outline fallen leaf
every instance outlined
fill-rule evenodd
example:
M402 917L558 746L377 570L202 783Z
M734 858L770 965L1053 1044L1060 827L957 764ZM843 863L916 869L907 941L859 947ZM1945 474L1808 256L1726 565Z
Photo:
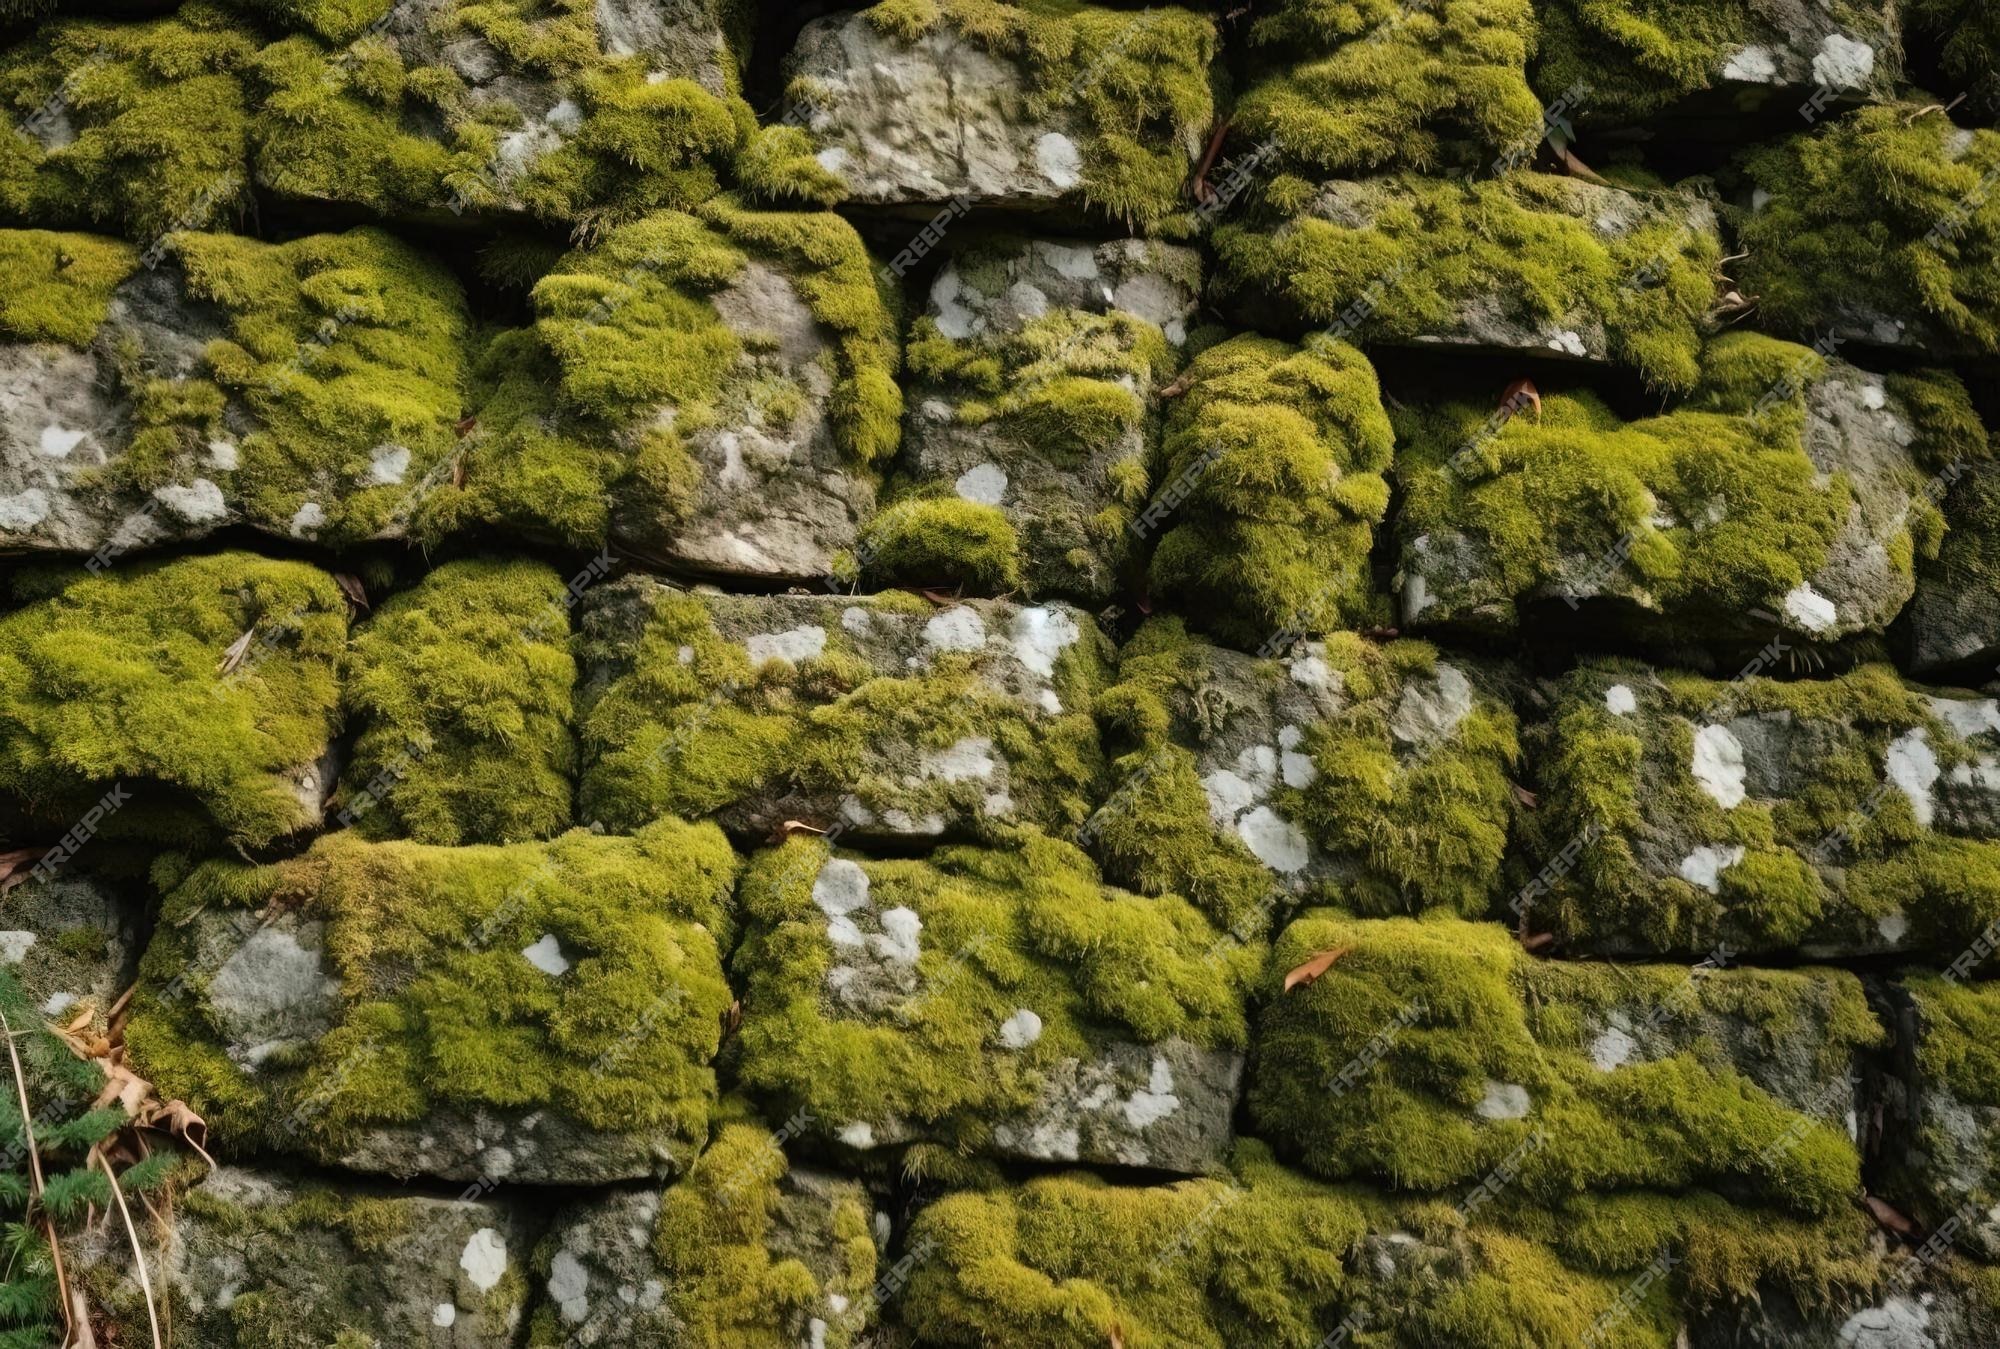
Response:
M771 836L772 843L781 843L799 834L825 835L827 830L800 820L788 819L776 827Z
M934 604L942 606L952 605L958 603L958 597L953 593L936 588L922 588L919 593L926 599Z
M742 1005L740 999L732 1001L729 1007L719 1014L722 1040L728 1040L740 1026L742 1018Z
M0 853L0 894L16 886L26 882L32 873L32 863L43 855L44 850L36 848L23 848Z
M463 489L466 478L466 463L463 456L459 456L453 461L452 484L455 489Z
M1115 1321L1110 1328L1109 1335L1109 1343L1110 1349L1125 1349L1121 1329Z
M360 579L351 573L343 572L335 572L333 578L345 597L361 611L367 611L370 607L365 589Z
M1888 1202L1874 1195L1863 1195L1863 1205L1879 1226L1886 1230L1908 1238L1914 1238L1920 1233L1916 1223Z
M1515 798L1522 805L1530 809L1536 809L1539 804L1539 799L1537 794L1517 784L1509 782L1510 787Z
M468 416L456 423L455 430L458 437L463 438L476 428L478 421L477 416Z
M1525 949L1531 952L1539 951L1548 947L1554 943L1556 934L1549 932L1524 935L1521 943Z
M1352 946L1343 946L1316 953L1310 958L1287 973L1283 986L1287 993L1297 986L1311 984L1327 972L1336 961L1352 950Z
M1537 387L1531 379L1522 378L1510 383L1503 392L1500 409L1509 421L1519 410L1523 400L1533 409L1535 421L1540 422L1542 415L1542 404Z
M1553 148L1558 159L1570 175L1601 186L1612 186L1606 180L1592 170L1571 150L1565 145L1558 142L1552 142Z
M227 648L217 670L218 675L228 675L240 667L249 650L257 628L257 622L253 621L253 625Z

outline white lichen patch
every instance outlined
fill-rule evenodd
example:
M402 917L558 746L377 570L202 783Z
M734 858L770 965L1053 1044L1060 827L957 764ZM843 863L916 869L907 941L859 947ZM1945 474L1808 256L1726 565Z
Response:
M826 629L816 625L805 625L780 632L754 634L746 639L745 648L753 667L774 660L781 660L797 665L816 658L823 653L827 636Z
M1593 1067L1602 1072L1610 1072L1630 1061L1638 1048L1637 1042L1625 1027L1615 1024L1608 1026L1593 1039L1588 1051Z
M1615 684L1606 690L1605 703L1607 710L1615 715L1624 716L1633 714L1637 708L1637 701L1633 690L1625 684Z
M1830 631L1836 626L1838 617L1835 602L1816 592L1810 584L1800 584L1787 593L1783 600L1783 607L1786 614L1803 629L1815 635Z
M457 1309L454 1303L443 1302L435 1305L432 1312L431 1323L435 1326L442 1328L448 1328L454 1325L457 1317Z
M1923 728L1913 728L1892 741L1886 748L1884 770L1888 781L1906 797L1919 824L1929 828L1935 812L1933 789L1940 775L1940 768L1935 755L1928 742L1928 734Z
M226 500L220 487L208 478L197 478L188 484L169 484L154 489L154 498L175 517L187 523L200 524L222 519L228 512Z
M28 952L36 943L37 937L34 932L22 930L0 931L0 961L9 964L16 964L22 961Z
M1693 741L1691 771L1698 785L1726 810L1742 803L1746 795L1746 772L1742 745L1733 732L1723 725L1706 725L1696 731Z
M588 1270L574 1252L565 1247L557 1252L551 1260L547 1286L549 1296L557 1305L564 1320L571 1323L581 1322L588 1317L590 1309L588 1296L589 1280Z
M1042 1034L1043 1024L1039 1015L1029 1009L1021 1008L1012 1013L1001 1025L998 1032L998 1043L1004 1048L1012 1050L1024 1049L1036 1043Z
M522 950L523 957L537 969L551 976L559 976L567 972L571 964L564 954L556 936L551 933L544 933L537 941Z
M1875 51L1868 45L1837 32L1826 36L1812 62L1813 75L1819 84L1835 89L1852 89L1864 86L1874 71Z
M975 779L992 779L998 765L993 753L992 739L983 736L961 738L945 750L925 753L921 759L921 777L953 783Z
M1712 894L1719 893L1719 878L1721 873L1742 860L1746 853L1744 845L1701 845L1692 850L1681 862L1678 872L1683 879Z
M317 533L326 523L325 511L317 502L305 502L294 514L289 524L290 533L295 537L309 537Z
M11 495L0 495L0 529L23 530L32 528L48 518L50 506L47 494L38 488L30 488Z
M830 917L842 917L869 904L869 881L866 870L850 859L834 858L824 864L815 880L812 895L815 904Z
M920 938L922 923L918 914L906 907L899 906L885 911L879 916L882 932L871 935L869 944L874 953L882 960L910 966L915 966L921 953Z
M841 1126L836 1135L840 1142L849 1147L865 1151L875 1146L876 1139L872 1125L865 1121L858 1121Z
M89 431L67 428L57 425L48 425L43 428L38 438L37 445L38 452L44 456L54 458L66 458L89 435Z
M1526 1117L1531 1107L1531 1099L1525 1087L1519 1084L1505 1083L1489 1079L1485 1082L1483 1098L1475 1107L1475 1113L1481 1118L1491 1120L1511 1120Z
M1145 1128L1173 1114L1180 1108L1181 1102L1175 1091L1175 1084L1170 1065L1163 1056L1154 1055L1148 1085L1133 1092L1123 1103L1121 1109L1127 1125L1136 1130Z
M968 652L980 650L987 641L986 627L978 612L968 606L960 605L939 612L928 621L924 629L924 640L930 647L943 652Z
M1008 476L1002 467L991 463L981 463L961 474L955 481L955 491L961 499L984 505L999 506L1004 498L1008 485Z
M1079 149L1071 138L1059 132L1044 133L1037 141L1035 148L1037 167L1050 184L1060 191L1066 191L1079 185L1082 181L1083 158Z
M1064 650L1080 639L1081 632L1073 616L1065 609L1038 607L1020 610L1015 617L1012 630L1013 645L1018 658L1027 669L1045 678L1053 676L1056 662Z
M1740 48L1730 55L1723 65L1722 74L1725 79L1745 83L1769 83L1776 77L1778 67L1775 60L1768 48L1758 45L1751 45Z
M1303 832L1267 805L1260 805L1245 813L1236 823L1237 833L1251 853L1273 871L1288 875L1303 871L1310 859L1310 845Z
M1949 726L1957 736L1965 740L1984 733L2000 733L2000 699L1963 699L1932 697L1930 701L1931 712Z
M478 1229L468 1241L460 1257L459 1265L476 1290L483 1293L495 1287L507 1271L507 1248L504 1236L492 1227Z
M365 482L370 485L397 485L404 482L411 460L411 451L402 445L386 444L376 448L371 459L370 469Z
M1406 744L1418 745L1435 743L1448 737L1473 707L1474 688L1463 671L1446 662L1439 662L1431 674L1411 681L1404 691L1390 723L1391 734Z

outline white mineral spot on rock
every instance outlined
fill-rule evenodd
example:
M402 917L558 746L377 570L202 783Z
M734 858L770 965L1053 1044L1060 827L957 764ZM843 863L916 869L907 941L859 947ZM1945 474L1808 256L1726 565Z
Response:
M1692 850L1681 862L1679 872L1682 878L1712 894L1719 892L1719 877L1722 872L1742 860L1747 850L1741 845L1701 845Z
M1317 766L1309 755L1293 750L1283 750L1280 755L1280 771L1282 779L1286 786L1296 789L1310 786L1318 777Z
M1134 1129L1142 1129L1178 1111L1181 1103L1174 1091L1175 1085L1170 1065L1164 1056L1154 1055L1148 1086L1135 1092L1124 1103L1122 1108L1127 1124Z
M861 948L866 945L867 939L853 919L846 916L836 916L829 919L827 928L828 941L833 945L847 948ZM831 973L841 973L837 970Z
M1625 1029L1612 1025L1600 1033L1592 1042L1589 1048L1589 1057L1597 1071L1610 1072L1628 1062L1637 1049L1637 1043Z
M1964 740L1986 732L2000 732L2000 699L1961 699L1932 697L1930 703L1932 712L1951 727L1955 734Z
M1069 137L1059 132L1047 132L1036 143L1036 163L1044 177L1058 190L1067 191L1082 182L1082 156L1077 146Z
M1637 704L1635 694L1629 686L1617 683L1606 690L1605 705L1611 713L1622 716L1631 714L1636 711Z
M1053 675L1056 661L1064 650L1077 641L1081 634L1074 617L1065 609L1038 607L1021 610L1015 615L1012 632L1014 648L1021 663L1031 671L1046 678Z
M325 973L320 949L302 944L293 932L273 926L259 928L223 964L208 984L209 1007L225 1022L253 1032L297 1010L331 1006L339 985Z
M54 424L43 427L38 440L38 450L42 455L54 458L66 458L88 435L88 431L68 429Z
M843 629L851 635L864 636L871 631L872 623L869 611L859 606L850 605L843 609L841 621Z
M1909 923L1905 914L1899 908L1883 915L1877 920L1877 931L1884 941L1892 945L1900 943L1909 930Z
M1812 68L1815 79L1821 84L1836 89L1851 89L1864 85L1874 70L1875 52L1867 44L1834 32L1823 39L1819 53L1813 59Z
M1008 477L1003 469L993 463L980 463L956 478L955 489L959 497L968 501L991 506L1000 506L1008 485Z
M455 1322L457 1314L457 1307L451 1302L442 1302L435 1305L432 1313L431 1322L434 1326L445 1328L451 1327Z
M899 906L884 911L879 918L884 931L873 938L871 946L875 953L884 960L914 966L920 955L921 919L914 911L906 907Z
M1237 822L1237 832L1251 852L1269 868L1283 874L1292 874L1304 869L1310 858L1309 845L1303 832L1268 806L1260 805L1243 815Z
M992 792L983 797L983 810L988 816L1003 817L1013 814L1014 804L1010 795L1004 792Z
M238 446L233 442L222 440L212 440L207 445L209 464L216 469L223 471L233 471L238 467L239 457Z
M808 1326L809 1336L807 1349L826 1349L826 1340L827 1322L822 1318L814 1317L809 1320Z
M1940 775L1940 769L1924 728L1913 728L1890 743L1885 753L1885 773L1888 779L1908 800L1918 823L1926 827L1931 824L1934 813L1932 789Z
M547 1282L548 1294L558 1305L564 1320L573 1323L583 1321L589 1314L588 1288L589 1284L589 1271L573 1252L565 1246L552 1258Z
M1507 1120L1523 1118L1529 1113L1531 1099L1525 1087L1517 1084L1504 1083L1488 1079L1485 1084L1484 1096L1474 1109L1479 1117L1490 1120Z
M1837 609L1834 602L1815 591L1810 584L1802 584L1795 587L1784 596L1783 605L1786 614L1809 632L1822 633L1834 628L1837 620Z
M0 529L26 530L41 523L49 514L49 503L46 495L40 488L29 488L17 494L0 496Z
M1763 46L1751 45L1739 49L1728 58L1722 70L1723 78L1735 81L1753 83L1767 83L1777 75L1777 65L1770 51Z
M1059 695L1051 688L1044 688L1038 692L1038 701L1043 710L1051 714L1060 714L1064 709Z
M296 537L306 537L318 531L325 523L325 512L317 502L306 502L295 513L290 522L289 528L292 535Z
M869 903L869 880L866 872L857 862L842 858L833 858L825 862L815 880L812 894L815 904L830 917L841 917Z
M831 146L820 150L814 157L819 166L831 173L840 174L844 172L849 159L847 149L837 146Z
M827 635L825 629L816 625L806 625L781 632L756 634L746 638L745 647L753 667L771 660L783 660L796 665L818 657L824 650Z
M1551 349L1557 350L1572 356L1581 357L1586 355L1586 347L1580 335L1573 330L1559 330L1548 339L1547 344Z
M411 459L411 453L408 448L398 445L383 445L376 448L371 460L370 469L366 482L372 485L391 485L400 484L404 481Z
M1095 280L1100 274L1093 247L1085 245L1076 245L1047 240L1037 240L1034 245L1035 251L1058 275L1071 280Z
M1700 728L1694 736L1691 769L1697 784L1725 809L1733 808L1745 799L1745 768L1742 744L1725 725L1708 725Z
M30 931L20 930L0 931L0 961L9 964L17 964L24 958L28 950L34 946L37 940L36 934Z
M863 1150L871 1148L875 1145L875 1137L872 1125L865 1121L859 1121L842 1126L837 1132L837 1136L842 1143L850 1147Z
M561 976L572 966L565 956L555 935L545 932L536 942L522 950L521 954L537 969L551 976Z
M692 663L696 653L694 647L686 644L677 646L676 657L678 663L685 666Z
M1007 302L1014 309L1021 320L1030 321L1045 316L1050 308L1046 292L1024 280L1016 282L1009 287L1006 293Z
M1304 646L1303 653L1289 661L1289 672L1293 681L1303 687L1320 690L1332 688L1336 683L1334 672L1324 659L1324 643L1310 642Z
M958 782L973 779L991 779L997 767L990 737L966 737L958 740L946 750L926 753L922 756L920 771L922 776L947 782Z
M201 523L222 518L227 514L226 500L219 486L207 478L196 478L189 485L169 484L155 489L153 493L156 500L177 518L190 523Z
M66 991L58 991L45 1000L40 1009L43 1015L52 1017L61 1015L80 1000L78 994Z
M1260 798L1255 786L1230 769L1218 769L1205 776L1202 783L1213 819L1219 826L1230 827L1240 815L1256 804Z
M1862 391L1862 398L1863 406L1870 410L1882 410L1886 404L1886 395L1883 387L1876 384L1865 385Z
M486 1292L495 1287L506 1272L507 1262L507 1250L504 1236L493 1228L480 1228L470 1239L461 1255L459 1264L477 1291Z
M967 606L960 605L941 611L928 621L924 630L924 639L932 647L940 651L953 652L977 651L985 645L987 635L984 622L976 611Z
M965 293L963 283L953 266L947 265L933 283L930 298L933 320L941 335L952 340L966 340L984 327L984 320L972 306L962 301L960 297Z
M1003 1022L998 1033L998 1041L1004 1048L1016 1050L1031 1046L1039 1040L1043 1029L1042 1019L1030 1009L1018 1009Z
M1838 1343L1846 1349L1932 1349L1935 1342L1928 1332L1930 1312L1919 1300L1897 1294L1887 1299L1882 1306L1860 1310L1843 1323L1838 1333Z

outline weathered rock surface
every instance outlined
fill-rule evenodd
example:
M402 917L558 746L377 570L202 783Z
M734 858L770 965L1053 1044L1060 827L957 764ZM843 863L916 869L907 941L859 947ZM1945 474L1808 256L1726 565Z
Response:
M1881 1084L1892 1124L1884 1133L1890 1192L1931 1233L1950 1227L1956 1247L1989 1264L2000 1265L2000 1076L1991 1071L1991 1047L2000 1019L2000 982L1964 980L1960 971L1978 965L1978 956L1970 951L1953 963L1944 978L1921 973L1906 977L1894 1005L1896 1046L1891 1075Z
M518 1343L528 1300L527 1260L534 1231L525 1213L514 1203L428 1197L351 1183L338 1187L273 1171L222 1166L177 1201L169 1234L148 1251L149 1273L178 1340L192 1344L343 1345L389 1344L459 1349L497 1349ZM84 1278L123 1331L144 1340L148 1323L122 1230L115 1222L92 1238Z
M141 910L108 881L56 868L47 877L30 879L6 892L0 937L0 960L19 981L28 1001L50 1022L67 1025L87 1009L92 1013L88 1024L101 1034L112 1005L132 980L140 952Z
M220 1135L363 1171L492 1182L593 1183L674 1174L689 1163L705 1132L721 1013L730 1001L718 954L728 939L735 859L717 830L667 820L625 838L576 831L547 844L451 848L328 837L303 857L252 873L231 862L199 867L166 903L167 928L149 949L130 1037L133 1059L164 1094L185 1097ZM298 902L269 909L280 888Z
M910 842L985 836L1020 822L1072 829L1087 812L1103 767L1090 707L1102 684L1110 647L1088 615L1067 607L973 600L942 607L900 592L871 596L741 596L676 590L650 578L629 577L599 587L582 602L581 808L586 816L623 829L665 813L714 818L737 836L763 837L793 819L862 839Z
M1119 678L1099 703L1109 727L1115 787L1080 833L1114 879L1145 893L1184 893L1233 931L1261 937L1300 901L1340 902L1361 912L1390 913L1442 907L1471 916L1484 914L1498 889L1513 806L1508 784L1518 750L1505 680L1480 663L1441 655L1420 643L1372 644L1343 633L1318 640L1282 633L1269 650L1253 656L1186 638L1177 620L1156 620L1121 651Z
M1939 478L1949 478L1942 502L1948 531L1936 559L1919 560L1915 593L1908 612L1909 668L1918 676L1962 667L1983 672L2000 669L2000 589L1993 578L2000 575L2000 468L1982 462L1947 469Z
M823 843L799 841L759 858L744 885L752 929L737 960L746 981L743 1081L785 1118L802 1109L814 1135L856 1151L923 1142L1040 1161L1080 1161L1200 1173L1226 1156L1240 1070L1241 982L1260 948L1219 934L1181 899L1136 897L1104 887L1080 852L1025 830L1008 850L944 849L924 861L859 861L829 854Z
M1607 953L1795 950L1814 958L1907 952L1954 960L2000 915L1996 827L2000 827L2000 704L1990 698L1905 684L1886 667L1868 667L1837 680L1794 684L1757 674L1774 663L1767 657L1729 683L1617 663L1586 667L1564 680L1538 755L1542 792L1527 868L1540 867L1512 901L1534 931L1552 930L1575 949Z
M1201 286L1200 257L1191 249L1134 240L1089 245L1050 240L999 239L956 251L932 283L926 313L914 332L914 373L901 468L892 499L871 527L861 553L867 574L931 584L952 580L1102 606L1134 580L1134 556L1145 533L1134 528L1158 442L1153 392L1167 377L1195 310ZM955 527L964 515L994 521L992 555L954 556Z
M1964 401L1952 376L1883 376L1786 344L1749 336L1724 338L1709 348L1703 382L1689 408L1626 423L1588 394L1549 396L1533 414L1511 416L1468 405L1404 419L1409 442L1398 468L1414 504L1399 517L1401 617L1412 626L1493 634L1516 630L1531 604L1588 604L1639 639L1832 641L1887 629L1916 591L1909 557L1941 522L1929 469L1957 448L1928 415L1932 392Z

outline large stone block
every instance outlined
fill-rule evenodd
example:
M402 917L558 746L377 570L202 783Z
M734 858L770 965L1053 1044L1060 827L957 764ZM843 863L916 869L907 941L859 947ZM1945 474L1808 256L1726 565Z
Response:
M203 1113L226 1148L281 1150L352 1170L449 1179L584 1184L674 1174L686 1168L704 1139L716 1089L711 1064L731 997L720 963L732 932L730 897L737 861L717 829L664 820L626 838L577 831L546 844L444 848L331 835L302 857L260 868L233 862L203 863L172 894L141 970L146 979L127 1035L135 1070Z
M1002 601L969 601L942 607L901 591L875 596L744 596L682 591L636 576L601 587L584 601L581 810L618 829L668 813L715 818L734 834L761 837L795 819L862 839L909 842L988 836L1018 822L1071 830L1086 815L1103 767L1091 711L1111 649L1090 617L1066 606L1025 607Z
M1776 666L1765 656L1732 683L1618 663L1586 666L1564 680L1534 758L1541 776L1541 808L1534 813L1529 866L1542 868L1514 897L1525 925L1594 952L1799 952L1818 958L1910 951L1953 960L2000 916L2000 704L1993 699L1905 684L1888 667L1870 666L1838 679L1788 682L1755 672Z
M2000 467L1990 463L1953 465L1939 475L1947 533L1935 557L1919 559L1915 592L1908 614L1909 669L1920 676L1964 670L1981 679L2000 668Z
M2000 982L1963 979L1954 969L1944 977L1915 973L1904 979L1894 998L1897 1055L1884 1089L1889 1117L1883 1132L1888 1193L1929 1232L1951 1228L1955 1245L1989 1264L2000 1265L2000 1068L1996 1067L1996 1045L2000 1045ZM2000 938L2000 930L1989 932L1983 944L1990 949ZM1978 957L1969 951L1956 965L1976 965Z
M1219 933L1179 897L1144 898L1105 887L1081 852L1025 830L1004 849L947 848L923 860L861 860L834 854L820 841L796 840L754 861L743 890L751 929L735 960L744 985L741 1080L782 1118L801 1111L812 1136L857 1151L918 1144L1028 1161L1071 1161L1195 1173L1217 1166L1227 1153L1242 1061L1242 984L1260 949Z

